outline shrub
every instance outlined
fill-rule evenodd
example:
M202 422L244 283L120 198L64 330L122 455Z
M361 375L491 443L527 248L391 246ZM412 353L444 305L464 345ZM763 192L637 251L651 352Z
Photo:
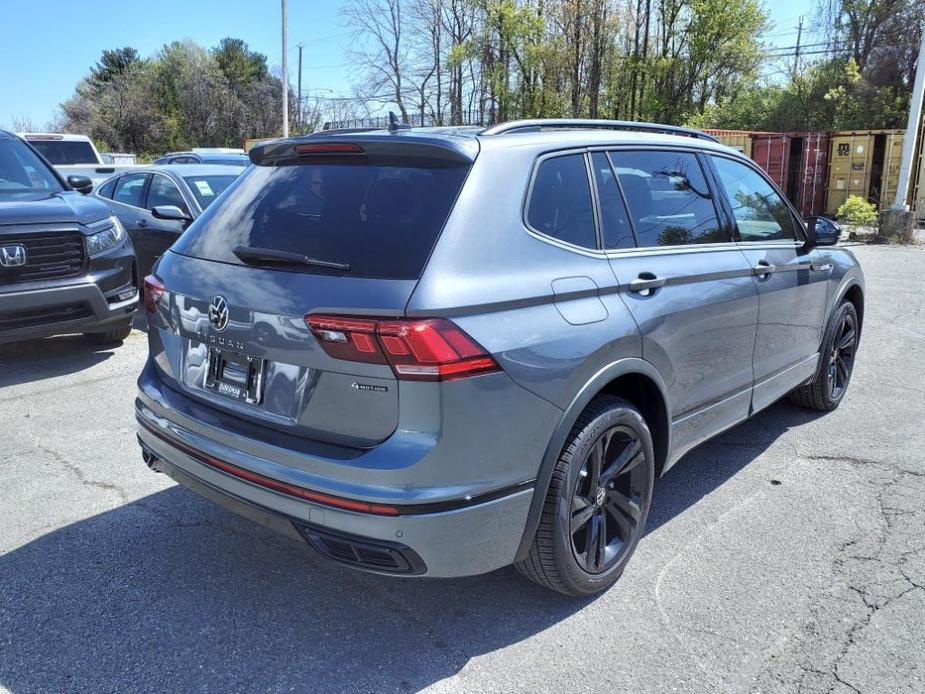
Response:
M837 213L838 219L850 226L870 227L876 224L878 217L877 207L863 198L850 194L846 201L838 208Z

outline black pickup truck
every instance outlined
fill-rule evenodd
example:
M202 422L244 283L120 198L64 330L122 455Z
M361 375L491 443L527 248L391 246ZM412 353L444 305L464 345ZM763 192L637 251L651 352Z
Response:
M137 287L134 249L120 222L102 201L86 195L93 188L89 178L74 176L63 179L48 162L25 141L13 134L0 130L0 348L8 352L14 343L60 334L82 333L94 340L109 343L121 342L130 334L133 316L140 302Z

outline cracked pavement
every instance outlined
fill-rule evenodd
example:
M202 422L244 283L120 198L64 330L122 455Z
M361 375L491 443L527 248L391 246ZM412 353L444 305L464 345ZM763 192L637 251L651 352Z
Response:
M867 311L856 371L842 408L823 416L781 403L692 452L660 480L646 536L620 584L597 599L571 601L525 583L512 569L461 580L389 579L361 574L323 562L305 547L215 507L144 467L136 446L132 413L134 382L145 357L146 337L137 331L117 350L99 350L74 337L45 340L24 356L0 361L0 692L237 691L721 692L835 694L925 692L925 248L857 247L868 280Z

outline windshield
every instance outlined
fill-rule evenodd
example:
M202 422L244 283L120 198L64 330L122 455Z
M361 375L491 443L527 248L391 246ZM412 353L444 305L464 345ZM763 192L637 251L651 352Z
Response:
M90 142L84 141L41 140L29 139L29 143L54 165L89 164L100 164Z
M237 177L233 175L206 175L202 176L188 176L184 178L189 188L193 193L197 200L201 209L205 210Z
M0 143L0 196L6 196L26 193L47 192L62 192L62 187L58 180L47 167L26 144L16 139L1 138Z
M426 167L355 163L327 163L278 166L252 166L240 176L219 203L210 207L173 246L173 252L228 263L243 263L232 251L237 245L300 254L318 260L349 265L348 276L417 280L468 173L468 166ZM302 272L326 272L316 267L305 267Z
M202 156L203 163L218 165L222 165L241 166L246 167L251 163L249 157L246 155L227 155L223 157Z

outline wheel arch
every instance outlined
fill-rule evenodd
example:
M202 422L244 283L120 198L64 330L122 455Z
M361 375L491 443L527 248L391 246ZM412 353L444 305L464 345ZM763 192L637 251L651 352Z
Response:
M518 562L527 556L538 526L554 469L569 433L580 415L595 396L603 393L622 397L636 406L643 415L652 433L656 459L656 479L666 466L671 448L670 412L664 382L655 367L647 361L636 358L628 358L609 364L597 372L578 392L565 410L549 441L538 471L534 492L524 532L515 558Z
M857 313L858 317L859 328L863 328L864 306L864 291L859 282L852 282L843 287L835 304L836 307L841 304L842 300L846 299L853 304Z

